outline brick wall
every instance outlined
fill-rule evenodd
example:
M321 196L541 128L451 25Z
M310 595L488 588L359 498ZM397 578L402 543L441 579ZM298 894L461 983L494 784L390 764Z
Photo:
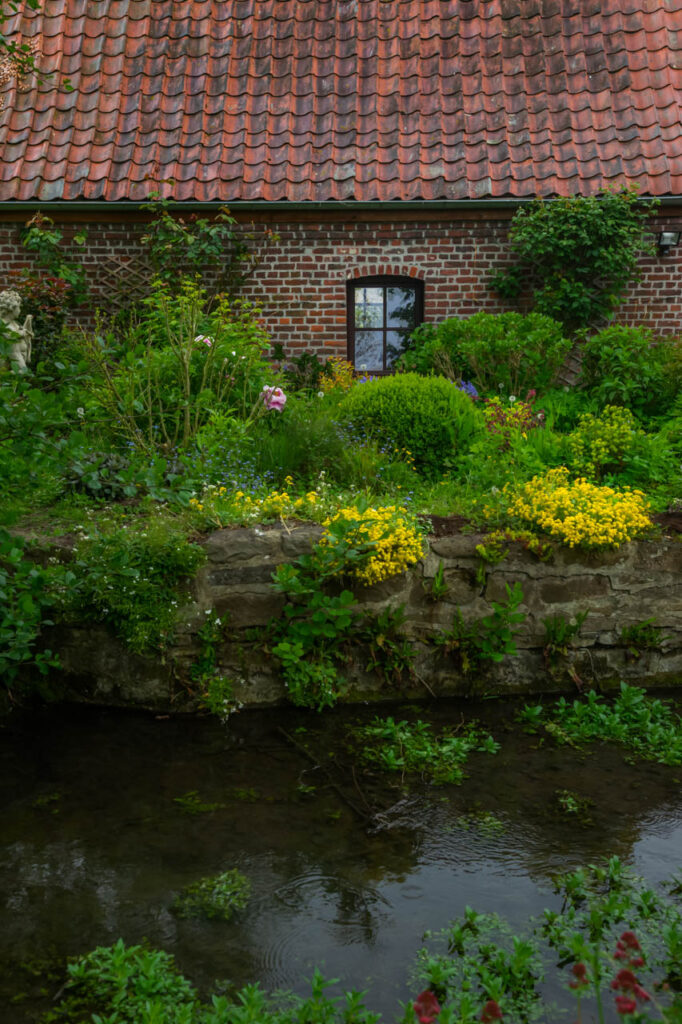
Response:
M281 214L260 217L252 228L260 262L244 289L245 296L260 306L274 342L280 342L290 356L308 349L325 355L346 353L346 282L351 278L379 274L401 274L423 280L425 320L438 321L448 316L468 316L480 310L496 312L507 308L487 286L488 276L508 263L507 234L510 216L490 211L463 211L456 220L438 213L427 218L410 212L395 221L380 213L335 214L322 221L307 212L299 222L283 220ZM140 239L145 227L138 214L120 214L108 224L90 219L87 244L82 253L95 302L105 304L116 293L135 296L135 284L144 277ZM630 290L617 314L618 322L647 324L660 334L682 333L682 244L665 256L642 259L643 280ZM19 218L0 224L0 281L8 282L8 272L32 263L18 242ZM682 212L660 214L652 228L682 230ZM66 240L84 225L71 219L60 225ZM279 241L265 245L264 240L268 228L279 233Z

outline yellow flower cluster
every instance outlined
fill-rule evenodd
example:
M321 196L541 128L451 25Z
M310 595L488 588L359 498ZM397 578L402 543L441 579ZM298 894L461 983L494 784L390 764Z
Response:
M274 490L260 498L253 497L240 490L233 492L224 487L207 486L200 499L192 498L189 503L190 507L198 512L202 512L218 525L229 522L256 523L288 517L314 518L313 513L320 499L318 492L313 490L301 495L290 494L288 490ZM289 488L293 483L290 477L285 482Z
M646 532L652 525L648 513L648 503L643 493L637 490L616 491L612 488L593 484L582 477L570 482L566 466L547 471L543 476L537 476L509 496L511 500L507 508L508 515L519 518L546 533L559 538L570 547L579 546L589 548L616 547Z
M274 490L262 498L253 498L241 491L237 491L234 496L236 502L240 504L249 514L249 518L260 520L299 515L309 510L309 506L314 506L318 499L317 491L311 491L302 496L291 496L286 489L281 491Z
M354 369L353 364L339 357L330 357L327 362L325 369L325 373L320 377L320 390L326 394L336 389L344 391L349 391L354 383Z
M421 558L423 553L423 541L417 526L409 517L405 508L394 506L371 508L362 511L354 507L340 508L332 518L324 521L327 531L319 543L333 543L334 526L343 526L344 541L353 545L372 545L372 552L369 558L358 567L352 569L351 574L366 586L377 583L403 572Z
M633 414L628 409L617 406L606 406L599 418L589 413L581 416L576 430L571 433L567 439L571 463L574 470L592 478L599 478L604 466L621 463L638 435L642 435L643 431L637 429Z

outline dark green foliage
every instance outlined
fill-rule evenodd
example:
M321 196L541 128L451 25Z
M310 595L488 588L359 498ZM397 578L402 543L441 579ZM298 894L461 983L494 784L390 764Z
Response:
M641 202L633 188L620 191L606 191L596 196L538 200L518 210L513 219L509 236L511 249L518 261L511 269L495 276L492 285L504 298L515 299L526 289L530 290L536 310L560 321L568 332L596 324L612 314L628 285L638 277L637 262L640 255L653 251L652 241L647 238L647 220L655 206L653 201Z
M78 444L78 438L73 435L71 439L75 444L64 452L71 457L64 472L65 489L97 499L109 502L121 501L149 493L157 501L174 500L186 505L195 483L187 477L185 465L177 459L166 459L159 457L141 460L135 453L127 454L120 452L100 452L81 448Z
M180 917L206 917L212 919L229 920L235 912L244 908L249 900L251 887L248 878L236 869L232 869L217 875L203 878L183 889L173 902L172 909Z
M403 604L395 608L388 606L376 615L366 615L357 622L354 630L353 643L358 642L366 646L370 658L365 667L367 671L377 671L386 681L398 684L413 676L413 664L416 653L413 641L405 636L402 628L406 617Z
M682 765L682 719L661 700L649 697L644 690L621 683L620 694L611 704L593 690L582 698L570 702L561 697L552 708L544 708L540 705L526 706L518 718L527 731L535 732L544 729L560 743L576 744L593 741L610 741L624 746L636 757L669 765Z
M87 235L83 229L74 235L69 246L65 246L63 232L48 216L38 212L21 231L21 240L24 248L34 256L38 269L24 269L14 273L11 283L21 296L23 316L32 315L34 336L31 364L35 369L42 360L54 358L61 341L62 330L69 310L82 304L88 293L84 266L74 255L86 243Z
M385 377L356 387L344 398L339 407L340 414L369 437L377 439L380 443L404 449L411 454L418 469L429 475L436 475L452 463L456 455L465 451L480 425L480 417L470 398L458 390L455 384L440 377L422 377L414 372L393 377Z
M660 650L662 645L669 637L665 636L661 627L656 624L655 619L651 618L644 621L622 628L620 636L621 643L626 647L630 660L638 660L644 651L653 650Z
M585 611L576 614L573 620L568 620L562 614L546 618L542 620L545 630L543 653L550 664L555 664L559 659L568 657L569 652L589 612Z
M69 966L69 983L57 1009L50 1012L44 1024L151 1024L378 1024L379 1017L364 1006L361 993L350 991L339 997L328 997L324 990L330 985L316 968L310 981L310 996L302 997L280 993L278 998L270 998L256 985L248 985L236 992L232 998L213 996L209 1003L200 1002L195 988L176 968L173 957L166 953L138 946L127 946L120 940L111 947L99 947Z
M259 261L251 247L254 237L253 232L241 230L226 205L211 219L194 214L185 218L174 209L172 202L154 193L150 202L141 207L153 215L142 241L147 247L153 269L160 278L170 284L177 284L182 277L199 275L213 267L216 272L214 292L226 291L232 295L241 287ZM272 241L277 237L271 232L266 232L265 241Z
M274 346L273 358L282 360L282 374L287 392L302 392L314 397L320 389L320 384L324 371L324 364L315 353L303 352L300 356L285 358L281 346Z
M613 325L589 337L584 344L581 377L581 385L601 406L612 404L626 406L635 413L646 414L658 411L673 399L675 383L666 373L666 362L669 354L666 342L657 343L649 328Z
M507 656L517 654L515 636L519 631L518 627L525 621L525 613L516 611L523 600L523 592L519 583L515 582L513 587L505 584L507 602L491 601L492 613L477 620L465 622L458 608L455 613L452 628L434 636L434 642L442 647L448 653L453 653L458 657L462 671L466 673L480 667L481 663L486 661L501 662Z
M111 452L106 453L90 451L73 457L66 470L65 484L70 490L110 501L115 501L134 496L137 492L135 481L135 472L128 457L121 453Z
M23 668L34 667L43 675L57 663L49 650L38 652L36 646L42 626L48 622L45 617L54 602L49 590L51 574L26 558L26 549L23 540L10 534L5 529L0 529L0 679L11 692Z
M545 976L550 989L557 992L560 984L578 1000L577 1019L606 1022L625 1012L619 1003L625 991L634 998L626 1016L638 1021L659 1020L678 1023L682 1018L682 1001L679 994L682 915L671 899L647 887L614 856L604 865L590 865L555 878L559 909L552 909L514 929L496 914L480 914L468 906L461 917L439 932L425 935L428 945L418 953L416 984L434 993L442 1007L438 1020L461 1024L500 1020L521 1024L562 1020L562 1010L546 1000ZM589 1009L586 1015L583 1010L583 999Z
M369 725L356 728L353 734L355 740L362 745L359 755L362 760L385 771L418 774L430 779L437 784L460 784L464 777L463 767L470 753L477 751L496 753L500 747L491 736L483 734L474 721L456 734L445 732L438 736L434 736L430 725L420 720L411 725L405 721L396 722L391 716L385 719L377 718Z
M134 651L141 652L163 648L172 640L179 601L178 584L192 576L206 558L203 549L161 523L157 530L150 525L145 533L127 534L124 530L114 535L96 535L80 543L75 552L75 560L72 564L73 580L62 596L63 611L81 621L85 619L109 623Z
M570 348L570 342L565 338L562 326L550 317L535 313L526 316L513 312L495 315L482 312L465 319L451 318L437 325L422 325L413 335L414 347L399 360L402 368L423 374L438 373L454 381L472 381L480 392L523 397L531 388L541 392L551 386Z

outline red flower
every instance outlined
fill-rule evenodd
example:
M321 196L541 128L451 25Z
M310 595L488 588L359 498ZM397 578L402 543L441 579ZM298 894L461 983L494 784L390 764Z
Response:
M419 994L416 1000L413 1004L413 1008L420 1024L434 1024L441 1008L434 993L428 989Z
M623 1015L633 1013L636 1011L637 1007L636 1001L626 996L617 996L615 1000L617 1012Z
M625 947L635 950L640 950L640 945L633 931L624 931L620 937L620 941L624 944Z
M569 981L569 987L575 990L587 986L589 982L587 975L587 969L585 963L575 963L572 968L572 972L575 980Z
M483 1008L480 1019L483 1024L490 1024L497 1020L502 1020L502 1012L498 1003L493 1000L489 1000Z
M634 991L635 987L637 984L637 980L633 972L628 969L621 969L614 980L611 984L611 988L615 990Z

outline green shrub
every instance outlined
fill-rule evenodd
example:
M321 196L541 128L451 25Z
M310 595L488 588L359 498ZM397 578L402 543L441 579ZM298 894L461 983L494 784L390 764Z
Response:
M518 262L492 279L492 286L507 299L515 299L520 293L530 290L536 310L559 320L569 333L596 323L612 314L627 286L638 277L638 259L641 254L653 251L652 241L647 236L647 222L656 201L641 202L635 188L630 188L587 197L579 196L548 200L540 199L518 210L513 219L509 236L511 248Z
M340 413L366 436L386 445L403 449L414 458L416 467L431 475L442 472L443 468L451 464L457 453L465 451L481 424L480 415L469 397L458 390L455 384L440 377L422 377L417 374L410 373L384 378L358 385L340 403Z
M448 319L436 327L424 325L415 332L415 347L403 356L400 363L403 368L425 373L435 372L456 381L463 379L472 381L480 391L523 397L529 389L544 390L552 384L570 348L570 342L565 338L562 326L549 317L534 313L524 316L514 312L495 315L481 312L467 319Z
M643 433L637 426L637 422L629 410L621 407L608 405L600 416L596 417L589 413L581 416L577 428L567 437L567 445L570 456L570 465L574 472L593 480L600 480L605 470L611 467L617 469L622 467L638 436Z
M75 551L76 557L72 567L74 579L63 597L63 609L81 621L83 617L110 624L135 652L161 649L172 640L178 603L178 583L193 575L205 559L205 553L198 545L189 543L183 535L168 528L168 524L161 522L138 534L122 532L109 536L97 535L82 542Z
M665 344L657 344L650 330L644 327L629 327L615 324L591 336L584 344L581 383L588 393L602 405L609 404L627 406L636 413L645 414L657 411L674 397L674 385L666 374L666 363L669 353Z
M25 557L25 545L21 538L12 536L5 529L0 529L0 678L9 690L13 689L22 667L32 666L44 675L55 662L50 651L36 652L35 648L42 626L46 622L45 615L53 601L48 588L50 574Z
M246 419L257 407L261 390L272 375L263 355L270 342L257 317L257 312L246 304L230 304L224 296L209 310L205 290L193 280L184 279L173 293L167 284L157 280L152 293L144 302L145 310L140 322L127 331L121 352L110 349L111 339L84 336L83 345L90 362L102 382L95 394L103 413L108 416L115 434L145 452L169 452L178 447L187 447L215 411Z

